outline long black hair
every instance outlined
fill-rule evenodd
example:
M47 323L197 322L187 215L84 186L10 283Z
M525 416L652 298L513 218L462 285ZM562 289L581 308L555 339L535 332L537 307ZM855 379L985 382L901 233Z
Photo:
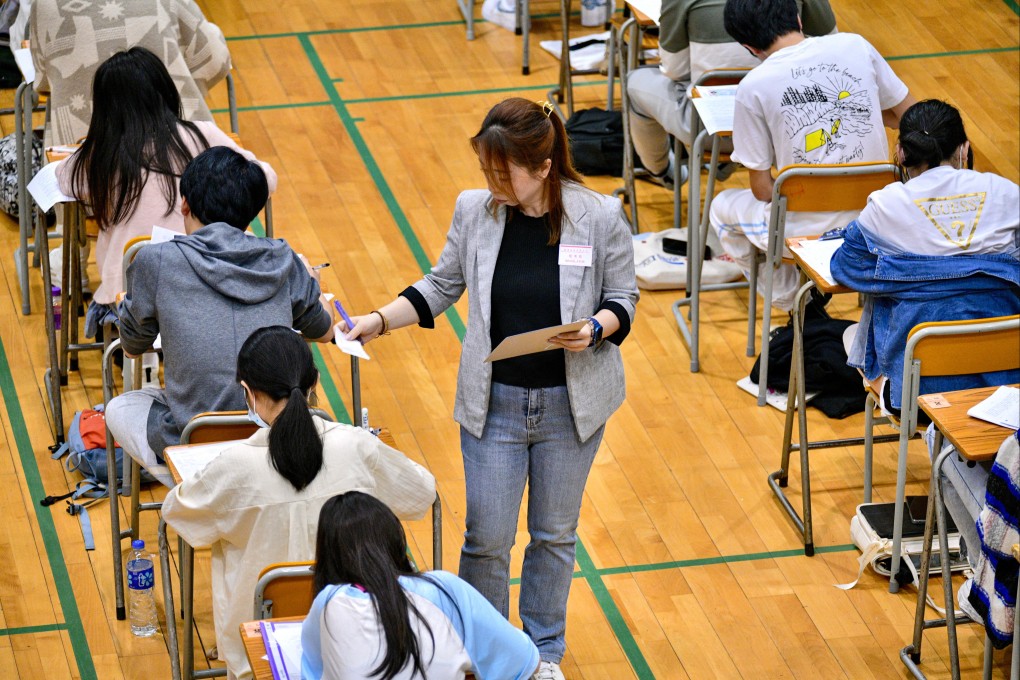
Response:
M285 326L270 326L255 331L242 345L237 362L237 381L244 381L251 390L262 392L275 401L286 399L286 405L271 425L269 436L269 455L272 465L298 491L304 489L318 475L323 463L323 443L309 410L308 395L318 379L311 352L303 339L295 332Z
M368 592L383 630L386 645L384 658L370 675L385 680L389 680L410 663L412 679L416 674L426 678L419 644L409 617L416 616L434 643L432 630L423 616L409 599L397 580L400 575L429 581L453 604L459 616L460 611L452 597L437 580L427 575L415 572L408 557L406 538L399 520L385 504L370 495L355 490L328 499L320 511L317 535L313 590L316 595L330 584L357 584Z
M184 121L180 96L166 67L156 55L142 47L135 47L116 53L98 67L93 80L93 112L87 136L75 156L71 176L72 193L76 199L88 205L102 230L129 218L135 212L142 190L152 174L160 184L168 206L165 215L171 214L178 201L177 180L192 157L182 129L204 148L210 146L205 137L193 123Z
M899 137L898 142L903 154L902 165L908 168L924 167L928 168L937 167L947 160L952 160L962 144L968 141L962 117L957 109L946 102L934 98L915 103L904 112L899 124ZM972 167L972 156L961 163Z

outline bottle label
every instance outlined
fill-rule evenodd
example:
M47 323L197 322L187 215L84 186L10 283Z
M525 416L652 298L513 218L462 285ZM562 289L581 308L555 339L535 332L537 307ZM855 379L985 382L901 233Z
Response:
M137 590L145 590L154 587L154 570L152 566L138 571L128 571L128 584L130 589Z

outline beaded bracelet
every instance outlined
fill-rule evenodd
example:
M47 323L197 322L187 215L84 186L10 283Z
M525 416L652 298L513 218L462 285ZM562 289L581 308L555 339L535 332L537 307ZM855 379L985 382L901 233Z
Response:
M380 318L382 322L382 328L379 334L380 336L385 335L389 335L389 323L387 319L379 310L373 310L369 313L373 314L377 314Z

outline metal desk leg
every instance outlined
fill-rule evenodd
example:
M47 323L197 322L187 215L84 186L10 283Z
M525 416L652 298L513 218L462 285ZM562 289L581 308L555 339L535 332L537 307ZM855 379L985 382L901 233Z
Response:
M935 507L938 533L939 537L939 547L944 594L945 613L951 669L952 680L960 680L960 668L955 616L956 617L948 541L946 510L944 503L941 469L941 465L933 467L933 477L935 484ZM936 451L941 451L941 441L937 441L940 446Z
M179 645L176 625L173 589L170 564L166 522L161 519L159 523L158 534L158 542L160 559L161 577L163 588L165 617L166 623L166 635L171 665L172 680L181 680L182 676Z
M433 554L433 569L438 570L442 569L442 513L441 499L437 491L435 500L432 507Z
M474 0L457 0L459 9L466 23L466 36L469 41L474 40L475 36L474 29L474 20L473 16Z
M29 245L28 241L29 233L32 229L32 205L28 198L27 185L29 172L32 165L31 124L25 127L25 99L30 97L31 90L28 83L22 82L17 88L15 98L15 132L18 184L19 234L19 247L15 255L16 270L22 297L22 314L28 316L31 312L30 287L28 276L29 265L28 260ZM28 105L28 120L31 121L31 103Z
M926 513L925 529L920 568L918 575L918 593L916 603L912 643L901 650L900 657L903 662L914 675L919 678L925 677L918 667L920 662L923 639L923 631L929 626L924 617L927 597L932 543L935 526L935 510L937 477L945 457L938 454L932 468L929 495ZM939 431L936 435L936 443L941 450L942 435Z
M182 675L189 680L193 677L194 667L194 567L194 550L185 542L180 557L180 563L183 598L183 652Z
M47 253L47 257L41 258L41 268L44 294L45 324L48 345L49 365L45 379L52 414L56 443L60 444L64 442L63 418L60 388L61 384L61 377L59 367L59 354L57 344L52 297L49 293L50 269L48 254L48 242L49 234L45 227L38 230L35 248L37 252L41 251Z
M530 0L519 0L517 6L519 11L518 22L519 30L523 30L522 75L529 75L530 71L529 58L530 20Z
M622 25L620 31L620 40L617 48L619 52L620 66L622 119L624 142L623 190L625 201L630 207L630 225L632 233L636 234L639 230L637 211L637 202L635 184L635 175L634 150L630 127L630 101L627 89L627 84L630 72L629 63L629 54L623 53L627 46L624 36L628 35L632 45L637 29L637 21L631 17Z

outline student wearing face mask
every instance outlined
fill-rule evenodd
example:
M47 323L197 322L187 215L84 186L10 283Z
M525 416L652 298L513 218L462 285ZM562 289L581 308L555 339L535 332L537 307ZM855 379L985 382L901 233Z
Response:
M864 210L845 230L845 241L830 261L834 280L843 285L868 294L860 323L846 330L849 362L880 388L884 409L897 414L901 406L903 360L908 333L916 324L1020 314L1020 186L996 174L972 171L972 152L959 111L946 102L932 99L913 104L901 117L895 154L905 180L872 193ZM1020 370L978 375L921 378L921 394L1020 382Z
M244 392L250 418L263 429L219 454L201 471L168 492L162 511L165 519L192 547L211 546L214 621L218 650L232 678L252 677L237 627L251 617L251 603L259 572L271 563L314 559L318 516L325 501L338 494L356 489L380 499L402 520L421 519L435 499L435 479L427 470L383 443L367 430L321 419L309 412L308 398L319 377L306 341L285 326L271 326L255 331L243 344L237 360L237 381Z

